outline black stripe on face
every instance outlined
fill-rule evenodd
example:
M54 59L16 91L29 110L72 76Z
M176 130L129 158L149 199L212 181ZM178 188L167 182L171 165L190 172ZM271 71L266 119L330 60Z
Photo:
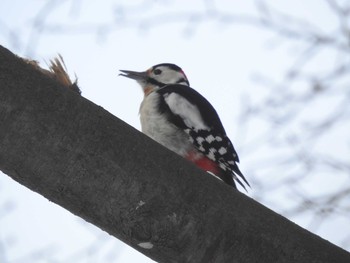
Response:
M158 87L162 87L166 85L165 83L162 83L152 78L148 78L147 82Z
M176 84L185 83L189 86L189 84L188 80L184 79L186 78L183 78L179 79L176 83Z

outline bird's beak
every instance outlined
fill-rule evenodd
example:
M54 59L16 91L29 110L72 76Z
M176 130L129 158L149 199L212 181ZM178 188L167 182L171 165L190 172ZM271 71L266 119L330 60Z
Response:
M148 77L147 71L143 72L138 72L126 70L121 70L119 71L123 73L121 73L118 75L133 79L138 81L147 79Z

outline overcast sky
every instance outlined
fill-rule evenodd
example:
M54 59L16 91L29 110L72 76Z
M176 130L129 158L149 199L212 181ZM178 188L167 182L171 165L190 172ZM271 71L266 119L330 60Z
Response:
M256 81L258 75L266 75L279 81L292 63L299 47L279 39L272 33L246 21L242 18L258 15L253 1L136 1L132 4L128 1L47 1L3 0L0 9L0 43L16 54L38 60L44 67L49 60L58 53L62 54L71 76L77 75L83 96L102 107L134 127L140 129L138 110L143 95L140 88L135 82L118 76L118 69L142 71L158 63L168 62L177 64L184 70L192 86L209 100L218 111L227 132L240 156L241 168L249 181L254 182L256 174L250 173L252 164L259 165L268 153L272 153L274 149L247 150L248 146L254 148L254 140L264 133L267 125L262 121L255 121L249 129L240 126L240 112L247 99L259 101L268 91ZM141 262L154 262L109 235L17 183L0 173L0 254L0 262L116 262L120 263ZM278 1L275 7L284 12L313 21L323 30L331 30L336 18L330 14L327 6L321 1L285 1ZM318 234L339 245L349 233L342 230L349 228L349 219L337 217L316 230ZM298 199L284 185L280 190L266 194L260 201L272 209L280 213ZM306 182L302 193L309 191L321 192L332 187L336 188L349 181L348 177L340 176L334 180L335 184L330 186L326 175ZM219 10L235 15L238 21L216 19L211 7L214 2ZM339 152L343 152L349 158L349 146L333 141L326 145ZM311 214L292 218L301 226L308 228L312 218ZM316 68L322 71L329 60L329 55L325 54ZM265 170L266 180L278 180L279 174L275 171L272 175ZM314 114L331 102L325 100L309 114ZM260 194L253 184L248 196L254 197ZM340 139L347 136L342 129L336 137ZM276 148L275 156L280 155ZM282 167L278 172L283 173Z

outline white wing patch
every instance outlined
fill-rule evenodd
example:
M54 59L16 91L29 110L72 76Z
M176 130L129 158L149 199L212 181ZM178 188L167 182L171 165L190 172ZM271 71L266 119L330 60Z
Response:
M198 130L209 130L209 127L205 124L199 111L196 106L190 103L190 102L180 95L175 93L170 93L172 94L164 94L164 98L170 109L173 113L180 116L183 120L186 126Z

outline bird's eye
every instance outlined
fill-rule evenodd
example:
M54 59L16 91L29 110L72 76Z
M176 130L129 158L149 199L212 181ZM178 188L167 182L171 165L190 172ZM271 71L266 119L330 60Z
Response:
M159 69L156 69L152 72L156 75L159 75L163 72Z

